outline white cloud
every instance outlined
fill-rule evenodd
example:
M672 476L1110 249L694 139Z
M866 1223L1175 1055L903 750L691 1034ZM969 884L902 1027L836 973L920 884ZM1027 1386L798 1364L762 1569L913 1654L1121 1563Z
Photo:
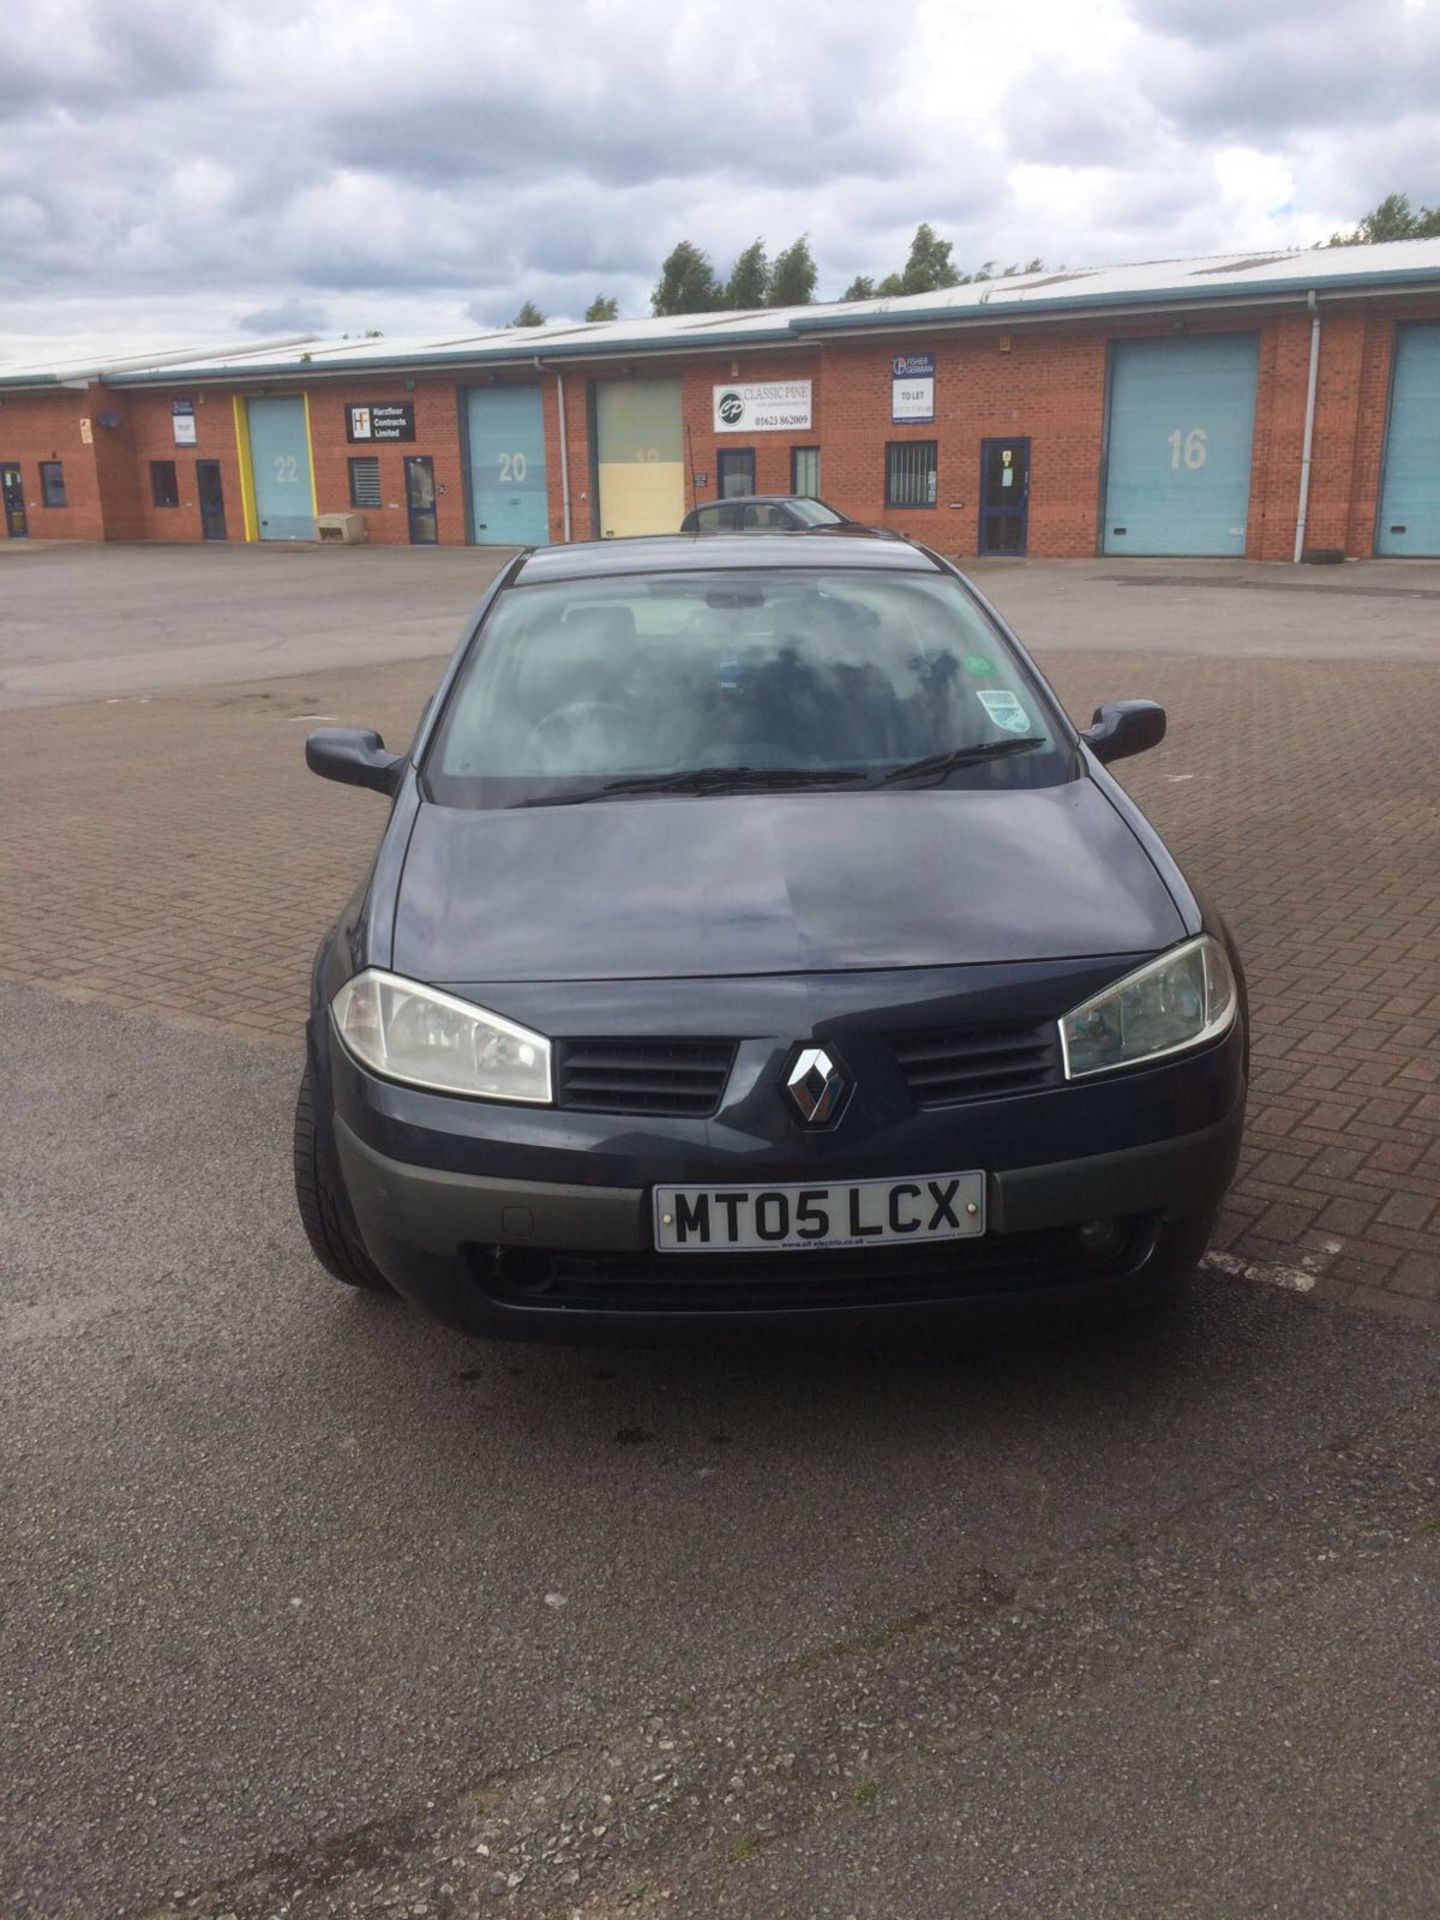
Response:
M429 0L249 0L245 8L196 10L190 0L11 0L0 79L0 329L0 356L20 356L19 339L109 338L118 350L177 335L223 337L257 315L304 313L394 333L506 320L528 296L554 317L575 317L598 291L641 313L665 252L682 236L707 247L721 270L759 232L775 250L808 231L830 297L856 274L900 266L916 222L927 218L954 242L958 265L1041 256L1056 266L1309 242L1348 222L1392 188L1440 201L1440 6L1425 0L1034 0L1018 15L1011 0L832 0L820 11L705 0L662 11L650 0Z

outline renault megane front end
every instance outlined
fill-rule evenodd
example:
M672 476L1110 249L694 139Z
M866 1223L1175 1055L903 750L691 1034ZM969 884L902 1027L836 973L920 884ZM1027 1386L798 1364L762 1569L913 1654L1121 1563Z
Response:
M486 595L406 754L387 754L377 734L326 730L307 743L314 771L393 796L374 865L319 952L296 1132L296 1194L315 1254L350 1285L392 1288L476 1336L577 1338L681 1328L835 1326L1006 1315L1163 1298L1202 1255L1239 1149L1247 1075L1244 986L1233 944L1104 763L1158 742L1165 715L1149 702L1119 702L1078 733L1013 635L955 570L923 548L846 531L833 536L632 540L521 554Z

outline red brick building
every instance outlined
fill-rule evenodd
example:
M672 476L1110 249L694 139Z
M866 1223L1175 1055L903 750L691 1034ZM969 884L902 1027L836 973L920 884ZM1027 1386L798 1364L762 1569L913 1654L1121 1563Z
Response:
M0 370L0 475L4 537L168 541L363 538L374 543L527 544L675 529L688 507L739 493L814 492L858 520L895 527L952 555L1210 554L1280 561L1305 553L1440 555L1440 241L1021 276L896 300L494 332L445 341L312 340L102 366Z

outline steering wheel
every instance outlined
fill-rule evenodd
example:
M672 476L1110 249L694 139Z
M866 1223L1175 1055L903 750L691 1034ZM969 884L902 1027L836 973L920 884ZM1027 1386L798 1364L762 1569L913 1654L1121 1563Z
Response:
M576 700L551 711L532 727L525 743L526 755L534 750L550 770L571 771L569 767L558 770L554 764L557 757L564 758L566 747L574 744L589 723L617 720L628 725L630 716L626 708L618 703L604 700ZM590 771L582 768L573 771Z

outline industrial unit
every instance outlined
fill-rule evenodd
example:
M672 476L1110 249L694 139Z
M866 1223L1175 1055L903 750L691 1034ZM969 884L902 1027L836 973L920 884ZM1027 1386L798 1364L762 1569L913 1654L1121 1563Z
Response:
M893 527L955 556L1440 556L1440 239L1029 274L907 297L795 308L514 329L437 340L297 339L112 362L0 370L0 486L7 539L315 541L519 546L675 530L691 505L750 491L816 493L859 520Z

